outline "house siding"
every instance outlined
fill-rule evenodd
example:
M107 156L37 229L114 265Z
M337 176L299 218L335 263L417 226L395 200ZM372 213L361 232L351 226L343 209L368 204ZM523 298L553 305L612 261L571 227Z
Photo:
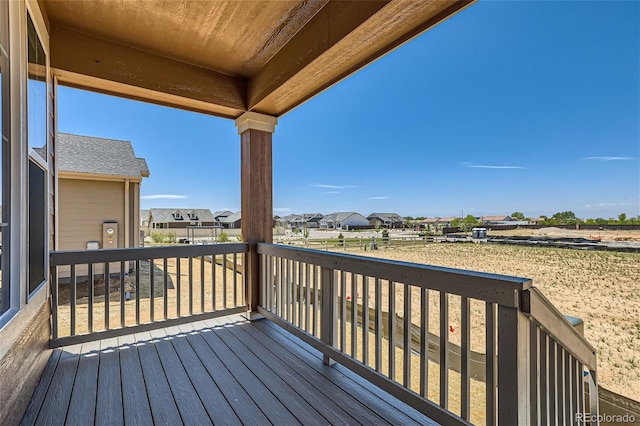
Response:
M102 223L106 221L118 221L118 247L123 247L125 231L124 226L124 182L89 181L59 178L59 246L60 250L85 250L87 241L99 241L102 248ZM133 211L132 216L137 224L140 213Z

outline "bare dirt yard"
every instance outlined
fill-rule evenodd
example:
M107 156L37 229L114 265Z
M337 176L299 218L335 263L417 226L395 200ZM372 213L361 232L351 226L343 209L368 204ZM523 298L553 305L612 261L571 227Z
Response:
M585 323L585 337L597 348L599 379L601 386L640 402L640 253L624 253L486 244L448 243L433 243L422 246L402 247L355 253L369 256L531 278L534 284L562 313L582 318ZM623 237L640 238L640 231L631 236L627 231ZM612 239L618 237L610 230Z

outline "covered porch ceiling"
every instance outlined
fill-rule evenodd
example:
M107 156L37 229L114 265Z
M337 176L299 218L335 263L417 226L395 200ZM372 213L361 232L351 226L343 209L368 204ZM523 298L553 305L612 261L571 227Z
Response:
M234 0L201 1L181 0L149 1L114 0L40 0L49 23L51 69L61 84L235 119L247 111L279 116L406 41L430 28L462 9L474 0L441 0L339 1L317 0L242 1Z

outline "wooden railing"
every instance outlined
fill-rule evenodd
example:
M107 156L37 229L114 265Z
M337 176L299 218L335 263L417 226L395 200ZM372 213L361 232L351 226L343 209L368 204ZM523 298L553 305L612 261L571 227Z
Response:
M243 273L244 257L249 245L245 243L78 251L63 251L51 252L50 257L52 301L52 347L109 337L234 313L246 312L247 308Z
M339 362L442 424L587 424L585 374L589 384L589 415L597 415L596 357L594 349L537 290L528 279L474 272L262 243L257 246L261 259L261 298L259 312L321 351L327 363ZM472 374L472 354L484 353L484 375Z

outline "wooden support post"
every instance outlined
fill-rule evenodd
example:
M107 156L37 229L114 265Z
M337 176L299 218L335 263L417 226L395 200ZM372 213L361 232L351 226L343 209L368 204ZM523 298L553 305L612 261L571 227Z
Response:
M253 112L246 112L236 120L236 126L241 137L241 218L242 240L249 243L249 253L247 253L244 268L246 299L250 316L254 317L260 300L260 264L257 249L257 242L273 242L272 171L272 135L275 131L277 118Z

